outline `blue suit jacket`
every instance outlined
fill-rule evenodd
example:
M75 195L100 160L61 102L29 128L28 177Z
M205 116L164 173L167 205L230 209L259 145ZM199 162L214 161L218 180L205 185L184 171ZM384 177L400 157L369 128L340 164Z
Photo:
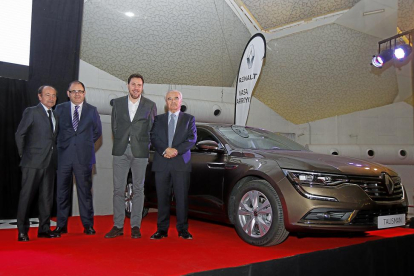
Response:
M81 115L77 131L73 130L71 108L71 103L70 101L57 105L55 111L58 115L59 121L59 130L57 139L58 157L58 166L70 164L73 162L85 165L95 164L95 150L94 143L99 139L102 134L102 127L100 117L97 111L97 108L85 102L83 104Z
M171 163L176 171L191 171L191 148L195 145L197 138L197 133L194 116L180 111L172 144L172 148L174 148L178 151L178 155L176 157L169 159L163 157L162 154L168 146L168 112L163 114L156 116L154 122L151 132L151 142L155 149L154 157L152 167L152 171L161 171L167 168L167 162L171 162Z

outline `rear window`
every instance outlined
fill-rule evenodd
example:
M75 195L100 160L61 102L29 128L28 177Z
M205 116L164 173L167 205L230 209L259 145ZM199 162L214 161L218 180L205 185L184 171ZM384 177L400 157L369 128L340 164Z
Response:
M307 149L299 144L279 134L273 133L265 130L246 127L238 126L231 126L227 127L220 127L219 130L221 134L225 137L228 142L238 148L249 149L274 150L294 150L307 151Z

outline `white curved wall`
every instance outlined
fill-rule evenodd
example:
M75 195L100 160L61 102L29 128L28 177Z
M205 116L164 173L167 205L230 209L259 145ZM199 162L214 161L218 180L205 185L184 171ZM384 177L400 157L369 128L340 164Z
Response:
M388 165L414 165L414 145L338 145L332 144L330 145L309 145L309 149L315 152L326 154L333 154L341 156L347 156L362 159L364 159L375 162Z
M234 104L230 103L218 102L202 100L197 100L189 98L183 93L184 100L182 104L186 106L187 110L184 112L191 114L196 118L197 122L224 123L232 123L234 116ZM87 93L86 98L89 103L97 107L99 113L103 115L110 115L112 108L109 102L113 99L127 95L127 92L86 87ZM164 96L149 94L145 94L146 97L156 103L158 114L161 114L165 112L165 101ZM218 116L214 115L214 111L220 110Z

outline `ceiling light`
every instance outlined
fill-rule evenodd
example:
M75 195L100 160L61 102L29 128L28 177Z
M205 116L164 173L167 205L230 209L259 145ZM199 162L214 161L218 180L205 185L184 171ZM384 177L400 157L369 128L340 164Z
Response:
M378 68L380 68L387 62L393 59L400 61L402 61L411 54L412 50L412 44L414 33L414 29L404 32L399 33L396 35L378 42L378 55L373 56L371 64L372 65ZM381 48L385 48L386 49L381 51Z
M394 52L394 55L397 60L401 61L406 57L410 55L412 51L412 47L410 45L406 44L402 44L397 47Z
M125 15L129 17L133 17L136 15L132 12L125 12Z
M382 51L379 55L375 56L373 56L372 63L372 65L378 68L381 68L386 62L390 61L393 57L394 53L393 49L389 49Z
M363 12L363 16L364 16L380 13L385 12L385 9L380 9L378 10L371 11L365 12Z

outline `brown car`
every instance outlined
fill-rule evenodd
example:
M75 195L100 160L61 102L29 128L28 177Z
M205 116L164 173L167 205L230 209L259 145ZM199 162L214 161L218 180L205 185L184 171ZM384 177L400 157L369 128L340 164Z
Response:
M269 246L278 244L284 241L290 232L323 231L348 231L359 232L405 225L408 203L405 191L400 178L394 171L382 165L368 161L339 156L314 153L285 137L262 129L219 124L197 124L198 137L196 146L192 151L192 170L189 194L189 207L190 215L215 221L234 224L237 233L247 243L259 246ZM145 186L146 201L145 206L157 208L157 200L153 173L151 171L151 154ZM173 198L172 205L176 205Z

